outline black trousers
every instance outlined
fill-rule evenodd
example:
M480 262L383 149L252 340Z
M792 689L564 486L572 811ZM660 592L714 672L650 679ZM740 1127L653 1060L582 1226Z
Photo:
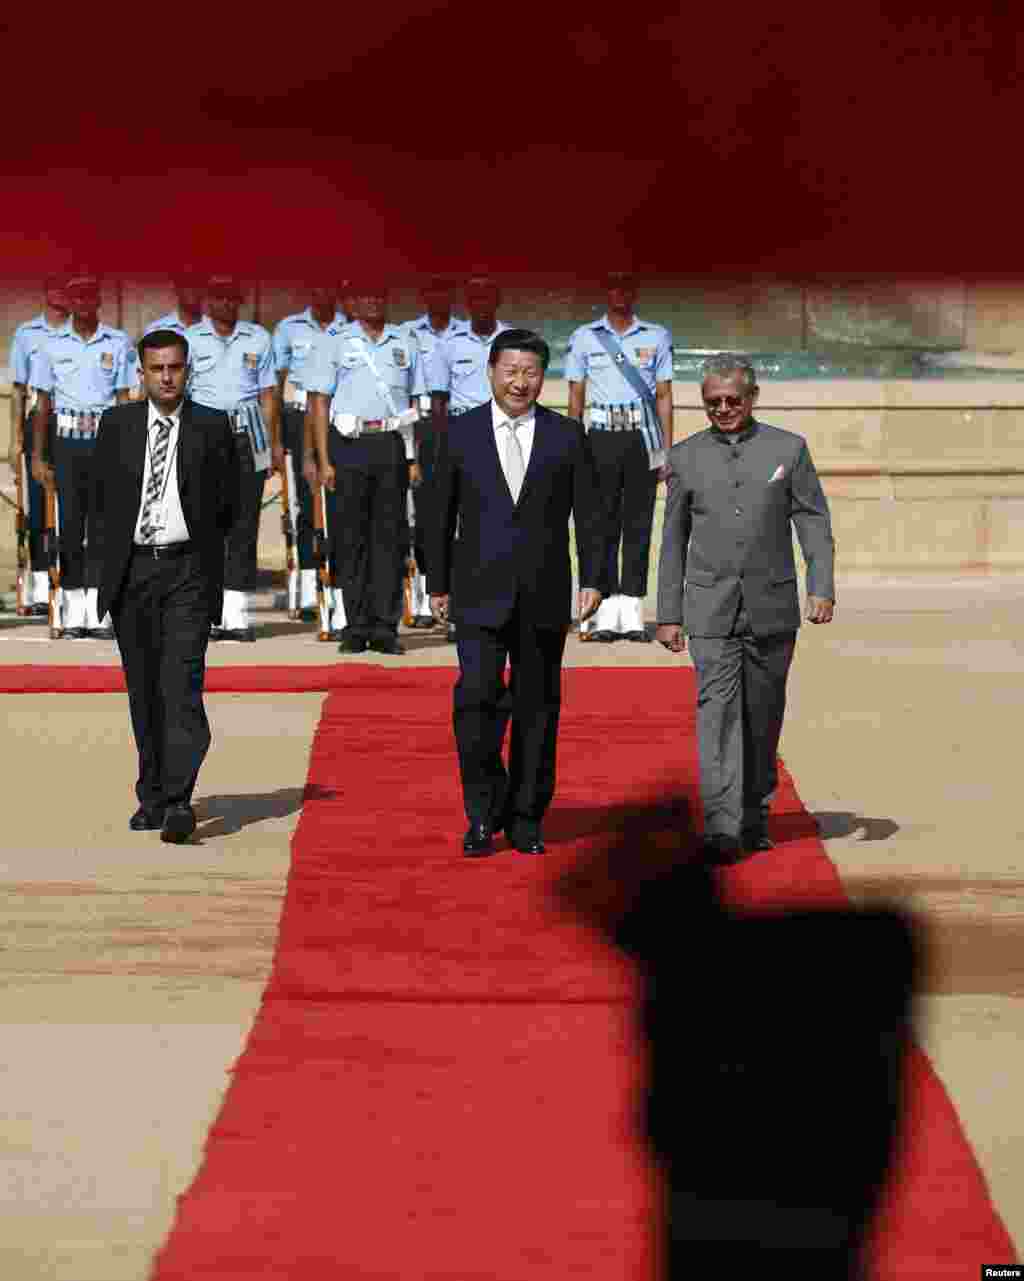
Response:
M329 445L330 460L335 469L335 509L330 533L331 555L336 585L341 588L347 623L344 635L369 639L396 635L402 611L404 564L409 543L407 507L408 469L401 436L394 431L347 439L332 430Z
M154 559L133 555L123 589L110 612L121 654L129 696L132 725L140 762L136 793L141 806L154 813L166 805L189 802L212 738L203 702L206 652L210 631L208 585L195 552L176 558Z
M28 548L31 571L46 572L47 566L43 543L43 532L45 521L45 490L32 476L31 461L33 456L35 435L35 414L33 410L26 416L24 431L24 452L27 484L24 498L28 540Z
M244 592L250 590L256 585L257 571L257 549L261 507L267 471L256 472L248 434L236 432L233 437L237 464L239 471L239 507L235 521L225 540L225 589Z
M606 530L609 536L603 588L605 596L621 594L641 598L646 596L651 536L657 481L657 472L650 468L648 455L640 431L613 431L592 428L588 435L598 474ZM621 575L618 567L621 544Z
M421 483L414 495L415 525L414 553L420 574L427 575L427 562L423 545L423 533L427 528L429 519L428 506L428 498L433 471L436 448L436 443L433 429L428 426L421 429L418 439L418 461L422 477Z
M291 455L299 508L293 515L296 526L296 549L299 569L315 569L313 550L313 494L302 472L304 437L304 415L302 411L285 409L282 421L284 449Z
M99 587L101 567L95 550L88 547L94 442L56 437L53 443L53 454L59 503L59 520L60 526L59 549L62 588L71 590Z
M453 716L466 813L470 822L495 822L501 816L513 824L539 824L554 795L557 734L561 701L561 664L568 627L537 627L517 609L501 628L491 629L459 623L455 634L461 673L454 690ZM502 747L508 720L512 720L507 772L502 759ZM504 676L507 657L510 667L510 681L506 687Z

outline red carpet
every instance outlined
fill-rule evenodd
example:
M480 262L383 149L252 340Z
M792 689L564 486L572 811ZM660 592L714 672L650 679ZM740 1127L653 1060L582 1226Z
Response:
M272 665L207 667L205 688L208 693L256 693L325 692L347 683L346 669L339 663L326 661L320 664L305 666ZM123 672L119 665L11 665L0 665L0 693L16 694L67 693L125 693L126 689Z
M615 804L637 801L675 782L692 795L696 773L691 675L650 669L568 671L557 802L546 825L549 856L533 860L507 853L479 862L463 861L454 844L463 827L450 728L451 671L348 667L333 669L343 688L328 698L315 739L271 980L193 1186L181 1200L174 1228L155 1265L154 1281L371 1278L476 1281L646 1280L654 1275L649 1226L653 1206L645 1159L634 1134L636 1075L631 976L620 959L557 910L549 893L551 878L596 844ZM947 1097L922 1054L914 1053L909 1081L912 1124L879 1236L877 1275L884 1279L974 1276L980 1261L1010 1260L1014 1253ZM776 806L776 831L786 842L775 854L730 873L729 891L737 902L845 903L840 883L787 777Z

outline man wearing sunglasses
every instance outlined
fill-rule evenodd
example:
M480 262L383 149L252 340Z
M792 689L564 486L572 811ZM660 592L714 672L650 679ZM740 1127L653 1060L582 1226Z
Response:
M801 619L792 538L794 527L806 562L807 584L806 620L816 624L832 621L834 602L834 546L828 505L803 437L760 422L753 415L758 393L755 368L747 357L725 354L711 357L702 366L702 398L711 426L679 443L668 454L667 498L659 570L657 640L672 652L682 652L688 642L697 675L697 729L705 854L717 863L732 863L773 845L768 832L768 810L777 782L776 753L784 715L786 682Z

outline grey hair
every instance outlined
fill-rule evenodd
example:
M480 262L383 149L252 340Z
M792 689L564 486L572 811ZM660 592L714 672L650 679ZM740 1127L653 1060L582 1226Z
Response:
M702 362L700 370L702 384L709 376L725 377L738 373L743 374L747 392L757 389L757 374L753 362L748 355L724 352L712 355Z

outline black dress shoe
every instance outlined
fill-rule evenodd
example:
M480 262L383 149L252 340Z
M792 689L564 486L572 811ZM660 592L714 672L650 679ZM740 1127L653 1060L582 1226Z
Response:
M237 629L223 629L219 638L224 641L245 642L254 642L256 638L254 628L250 627Z
M525 824L513 824L507 834L510 842L519 853L531 855L538 855L545 852L545 847L539 827L533 823Z
M163 827L164 810L150 811L141 806L132 816L129 822L129 826L132 831L146 831L159 830Z
M88 637L92 639L114 639L114 632L111 626L86 629Z
M631 642L640 643L648 643L652 642L652 637L644 630L635 630L624 634L623 639Z
M38 618L49 618L49 605L41 602L27 606L27 617Z
M612 642L618 640L618 634L608 630L600 630L598 631L592 631L588 634L590 640L601 642Z
M72 640L77 640L86 638L87 632L84 627L66 628L63 633L64 638Z
M728 835L716 834L704 837L700 845L700 854L706 862L720 866L728 866L742 861L745 856L743 848L739 839Z
M211 626L209 637L210 643L217 642L223 639L225 634L224 629L219 626Z
M196 818L191 805L185 804L169 806L165 812L161 833L161 840L170 843L184 843L192 835L196 828Z
M484 823L472 823L466 833L463 840L463 852L468 857L482 857L495 853L492 828Z
M373 638L369 643L369 647L372 651L385 654L398 655L406 653L406 649L396 637L390 636Z
M338 648L338 653L358 654L363 653L368 649L367 641L364 637L352 635L346 636L343 635Z

